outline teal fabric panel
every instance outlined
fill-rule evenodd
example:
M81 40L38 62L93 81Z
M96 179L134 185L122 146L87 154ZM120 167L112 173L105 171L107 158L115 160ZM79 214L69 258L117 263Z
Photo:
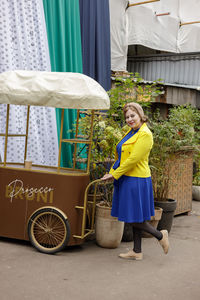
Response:
M81 37L80 21L79 4L79 0L43 0L44 11L46 23L51 65L51 70L58 72L73 72L82 73L82 60ZM73 138L73 133L68 131L75 125L76 115L76 110L65 110L64 119L64 123L63 138ZM72 147L67 144L62 145L61 166L69 166L72 161ZM61 109L56 109L56 117L57 121L58 137L60 132Z

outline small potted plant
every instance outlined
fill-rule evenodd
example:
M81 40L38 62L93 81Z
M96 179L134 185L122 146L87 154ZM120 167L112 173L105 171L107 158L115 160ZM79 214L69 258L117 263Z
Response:
M101 182L99 185L101 192L104 191L104 196L102 197L102 201L97 203L96 205L95 228L96 241L97 245L98 245L105 248L114 248L118 247L121 241L123 233L124 227L124 222L120 222L116 217L112 217L111 215L112 201L113 183L111 182Z

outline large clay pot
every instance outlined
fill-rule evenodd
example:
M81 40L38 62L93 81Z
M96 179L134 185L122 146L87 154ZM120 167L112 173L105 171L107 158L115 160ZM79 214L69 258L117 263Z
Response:
M171 230L171 228L173 223L174 213L176 209L177 203L177 201L173 199L167 199L167 201L155 201L155 206L160 207L163 209L162 215L161 219L158 224L157 229L160 230L166 229L169 233Z
M200 201L200 186L197 186L193 185L192 188L192 196L193 200Z
M103 205L99 202L96 206L95 230L96 236L96 241L97 245L98 245L105 248L117 248L119 245L121 241L123 233L124 226L124 222L122 222L118 221L118 219L111 216L111 208L109 207L101 206Z

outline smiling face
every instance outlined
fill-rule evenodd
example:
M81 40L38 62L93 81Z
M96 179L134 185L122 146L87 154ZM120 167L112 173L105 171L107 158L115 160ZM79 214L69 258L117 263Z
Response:
M128 126L135 130L141 127L142 123L140 116L136 113L136 111L129 109L128 109L125 114L125 120Z

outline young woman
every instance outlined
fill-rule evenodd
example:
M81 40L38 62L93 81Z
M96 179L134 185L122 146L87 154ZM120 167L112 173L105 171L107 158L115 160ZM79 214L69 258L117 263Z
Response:
M116 146L116 160L109 173L103 176L101 180L107 180L114 179L114 191L111 215L121 221L132 224L133 228L133 237L134 245L133 250L119 255L121 258L130 259L142 260L143 257L141 245L142 239L142 230L149 233L156 237L163 249L165 254L168 254L169 243L167 230L163 230L159 231L152 226L147 222L154 214L154 203L150 169L148 163L149 154L153 144L153 139L152 134L146 124L147 118L144 114L142 107L137 103L132 102L126 104L123 109L125 120L130 129Z

